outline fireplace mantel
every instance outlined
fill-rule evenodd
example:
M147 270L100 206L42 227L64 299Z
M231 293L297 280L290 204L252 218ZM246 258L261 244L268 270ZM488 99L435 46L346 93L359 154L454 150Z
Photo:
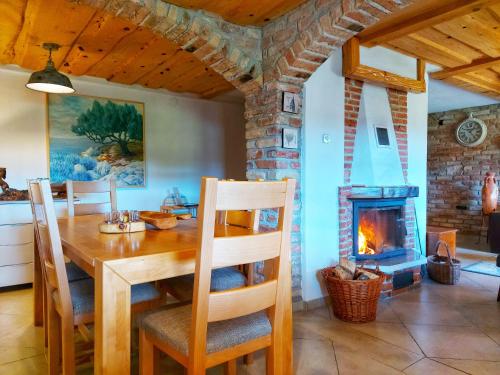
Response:
M414 198L419 196L419 186L410 186L406 185L404 186L351 186L351 191L347 198L351 200L358 199L372 199L395 198Z

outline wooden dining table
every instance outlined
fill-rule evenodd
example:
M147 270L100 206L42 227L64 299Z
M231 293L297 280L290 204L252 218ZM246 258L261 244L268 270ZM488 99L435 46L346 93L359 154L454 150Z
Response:
M131 306L131 285L154 281L194 273L198 231L196 219L180 221L178 226L169 230L161 230L149 229L144 232L120 234L104 234L99 232L98 226L103 220L103 215L90 215L59 219L59 229L65 255L95 279L95 327L94 374L130 374ZM280 335L280 352L281 374L292 374L292 322L291 299L291 266L289 261L289 266L285 299L283 326L275 328ZM220 225L215 230L216 236L233 236L249 234L251 230L234 226ZM41 280L40 267L35 267L35 280ZM41 288L35 286L35 294L40 293ZM35 295L35 301L41 297Z

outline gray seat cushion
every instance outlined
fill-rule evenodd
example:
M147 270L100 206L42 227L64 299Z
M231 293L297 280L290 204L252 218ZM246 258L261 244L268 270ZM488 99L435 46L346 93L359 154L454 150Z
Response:
M223 291L243 287L246 285L246 278L244 274L233 267L227 267L223 268L212 270L211 283L211 292ZM168 284L169 289L174 296L183 302L192 300L194 279L194 274L190 274L169 279Z
M209 323L207 333L207 352L208 354L220 351L252 340L270 334L272 330L270 322L265 312L259 312L250 315L224 321ZM145 314L140 322L140 327L144 329L147 333L160 340L168 344L180 352L187 356L188 352L192 312L192 305L186 305L171 309L159 309Z
M90 276L73 262L65 263L66 267L67 277L69 282L81 280L90 278Z
M69 283L69 286L73 308L74 315L79 315L94 312L94 279L85 279L72 282ZM148 283L133 285L131 289L131 303L135 304L159 298L160 294L152 284ZM56 290L54 298L59 298Z

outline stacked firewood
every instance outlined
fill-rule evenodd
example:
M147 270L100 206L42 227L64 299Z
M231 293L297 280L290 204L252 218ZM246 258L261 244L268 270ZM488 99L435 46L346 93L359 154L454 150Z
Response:
M340 279L345 280L356 280L363 281L380 278L377 274L361 268L356 267L356 263L349 260L345 258L341 258L339 264L331 270L333 274Z

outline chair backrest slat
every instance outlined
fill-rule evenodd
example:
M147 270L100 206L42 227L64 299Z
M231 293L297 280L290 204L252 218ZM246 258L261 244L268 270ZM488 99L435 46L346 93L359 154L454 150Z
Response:
M110 203L86 203L84 204L75 204L74 207L74 216L78 216L98 214L103 214L110 211Z
M281 326L280 320L284 309L284 288L290 285L286 278L290 271L290 242L295 180L286 180L278 182L247 182L219 181L215 178L203 177L201 186L198 233L199 242L197 250L193 299L191 332L189 350L189 361L196 361L206 355L206 335L209 322L232 319L267 309L272 328ZM210 292L212 269L225 266L253 263L261 261L273 264L266 268L266 278L263 283L220 292ZM259 233L252 224L242 227L250 227L247 232L231 229L231 225L226 225L223 231L216 230L217 213L244 210L263 210L277 208L279 215L277 226L274 232Z
M279 207L283 207L286 193L286 184L271 182L244 182L222 181L218 185L217 192L216 209L220 211L247 210L253 210Z
M71 185L72 184L74 193L88 194L99 193L107 193L111 192L112 188L112 180L100 181L74 181L70 180Z
M58 291L61 315L72 319L73 314L73 310L66 271L65 263L59 231L52 194L48 179L29 180L28 185L31 202L36 235L38 241L39 251L43 268L43 272L46 282L49 297L54 289Z
M276 300L277 280L272 280L263 283L244 288L230 290L223 292L215 292L210 294L209 301L209 307L208 322L213 322L247 315L264 310L274 305Z
M275 258L279 256L281 243L282 234L280 230L273 232L265 233L254 235L226 237L219 237L214 239L212 265L213 268L217 268L237 265L242 264L248 264Z
M68 216L78 216L96 214L100 214L111 211L117 211L116 186L116 181L113 179L103 181L84 181L86 182L68 180L66 183L67 192ZM101 199L97 202L88 202L89 195L98 195ZM81 202L75 202L75 197L84 197Z

